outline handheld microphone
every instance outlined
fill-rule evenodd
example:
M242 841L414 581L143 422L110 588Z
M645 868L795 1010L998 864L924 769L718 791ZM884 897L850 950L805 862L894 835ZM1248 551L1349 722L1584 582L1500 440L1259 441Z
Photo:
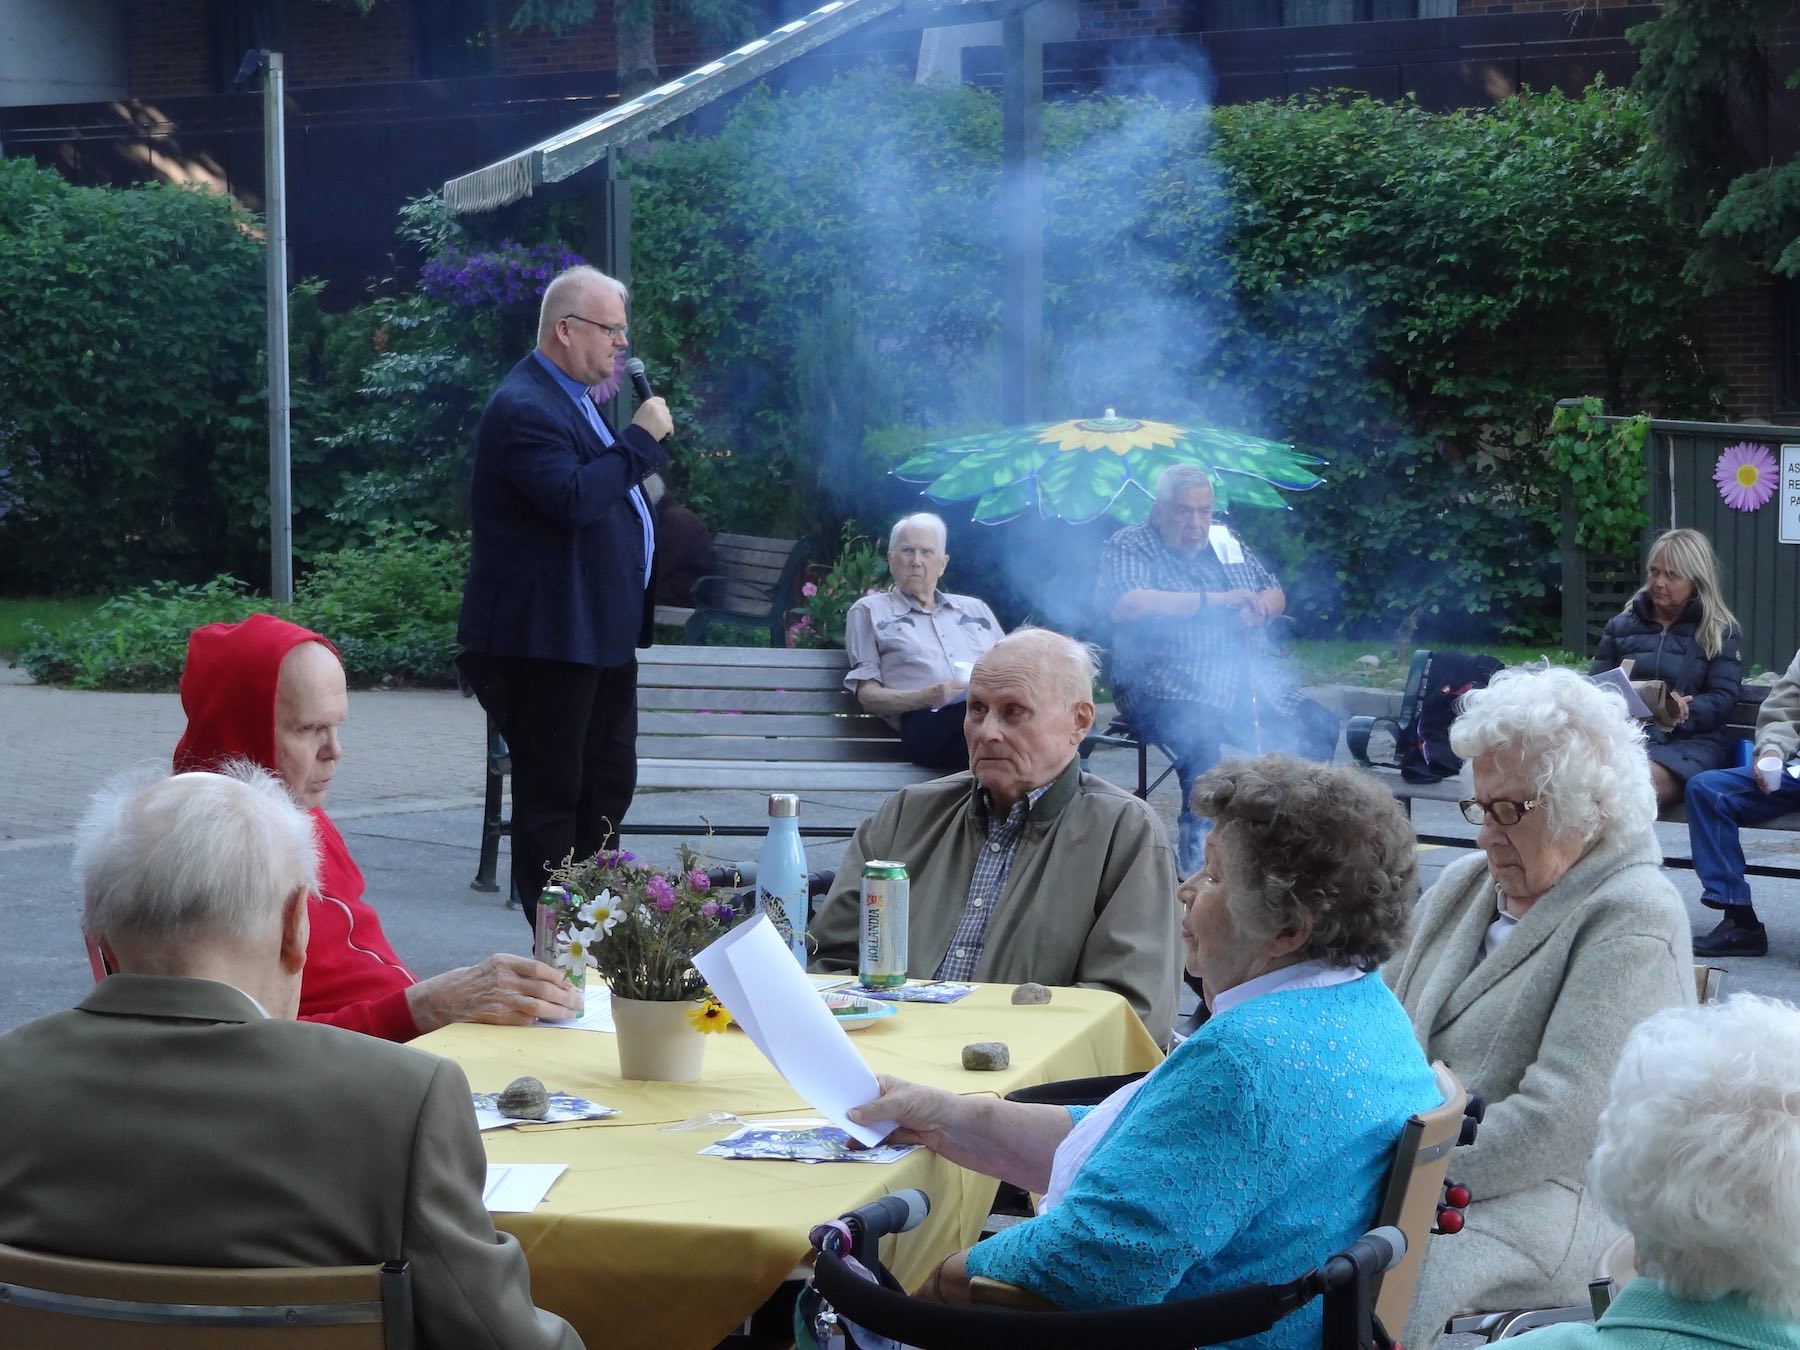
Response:
M859 1250L886 1235L911 1231L924 1221L930 1210L929 1196L917 1189L908 1188L890 1194L850 1212L843 1218L853 1235Z
M631 357L625 363L625 371L630 379L636 396L640 403L647 401L654 396L642 359Z

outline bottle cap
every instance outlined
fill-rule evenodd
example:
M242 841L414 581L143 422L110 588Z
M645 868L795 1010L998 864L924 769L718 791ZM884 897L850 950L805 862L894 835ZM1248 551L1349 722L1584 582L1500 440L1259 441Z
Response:
M771 818L792 818L798 815L799 798L796 794L784 793L772 793L768 799L768 813Z

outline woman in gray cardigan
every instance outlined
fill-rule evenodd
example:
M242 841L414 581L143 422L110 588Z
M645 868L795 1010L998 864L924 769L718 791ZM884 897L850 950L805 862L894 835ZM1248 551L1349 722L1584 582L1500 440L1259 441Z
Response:
M1403 1341L1430 1348L1448 1317L1458 1312L1581 1302L1593 1262L1615 1232L1585 1189L1585 1172L1613 1070L1631 1028L1656 1010L1693 1002L1692 952L1684 908L1660 869L1661 855L1652 830L1656 807L1642 735L1622 700L1569 670L1504 673L1468 696L1451 732L1452 747L1471 764L1474 796L1461 804L1482 853L1453 862L1419 903L1409 945L1383 972L1410 1016L1429 1059L1441 1059L1490 1106L1475 1143L1456 1149L1449 1172L1474 1194L1463 1233L1431 1244Z

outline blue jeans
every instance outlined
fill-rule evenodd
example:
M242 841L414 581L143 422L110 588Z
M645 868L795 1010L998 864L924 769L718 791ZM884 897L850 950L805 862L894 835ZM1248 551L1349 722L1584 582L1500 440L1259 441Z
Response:
M1784 771L1775 792L1766 794L1759 790L1751 767L1705 771L1690 778L1686 786L1685 805L1695 870L1703 885L1702 901L1716 908L1750 905L1751 897L1739 831L1741 826L1753 826L1800 809L1800 782Z
M1178 872L1183 878L1199 870L1204 860L1204 842L1212 823L1191 811L1192 790L1196 781L1221 761L1226 743L1241 746L1250 753L1280 750L1329 763L1334 754L1340 726L1334 713L1310 699L1303 699L1292 714L1263 713L1253 733L1247 706L1230 715L1193 701L1130 696L1126 710L1132 727L1139 736L1166 749L1174 762L1182 797L1176 845Z

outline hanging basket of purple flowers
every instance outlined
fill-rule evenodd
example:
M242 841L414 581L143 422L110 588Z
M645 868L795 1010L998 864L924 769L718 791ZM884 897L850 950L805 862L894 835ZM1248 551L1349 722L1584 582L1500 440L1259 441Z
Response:
M503 240L492 248L473 250L451 245L425 264L420 273L421 289L430 297L464 308L537 304L551 278L570 267L582 264L584 260L561 243L526 246L511 240Z

